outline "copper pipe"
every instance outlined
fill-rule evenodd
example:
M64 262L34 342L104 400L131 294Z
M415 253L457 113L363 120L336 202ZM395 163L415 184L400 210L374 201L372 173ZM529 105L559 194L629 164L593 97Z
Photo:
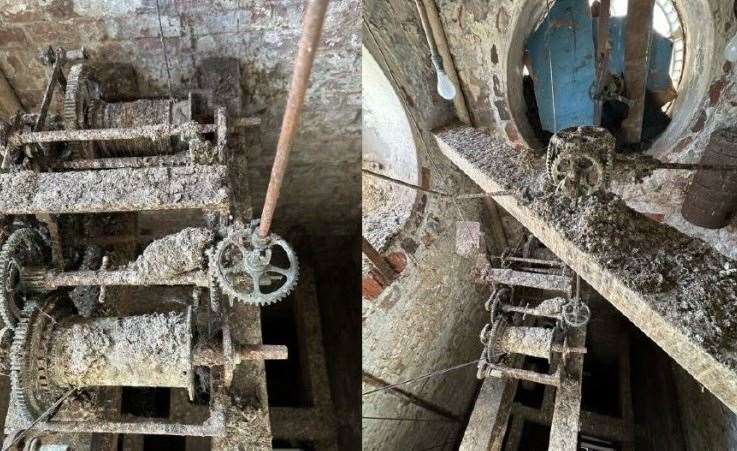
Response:
M311 0L307 7L304 18L302 35L299 42L297 55L290 88L273 166L260 221L259 236L266 237L269 233L280 192L292 142L298 128L300 114L308 84L329 0Z

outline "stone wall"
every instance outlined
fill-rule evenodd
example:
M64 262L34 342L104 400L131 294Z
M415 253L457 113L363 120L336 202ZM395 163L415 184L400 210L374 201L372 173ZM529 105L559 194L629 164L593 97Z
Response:
M196 68L209 57L234 57L240 61L245 115L256 115L263 119L260 129L249 131L253 135L249 141L250 185L256 210L260 210L275 149L301 27L301 19L305 1L283 0L266 1L246 0L158 0L175 93L183 93L197 85ZM360 209L359 167L360 143L360 67L359 0L332 0L330 4L321 47L317 55L299 134L295 142L275 223L277 232L284 223L307 225L313 234L356 233ZM37 59L38 52L50 45L70 48L86 47L93 60L132 63L136 68L139 88L145 97L167 96L167 78L157 16L157 0L0 0L0 67L29 112L38 108L46 78L46 69Z
M371 265L364 259L363 286L363 392L370 391L383 383L395 383L477 359L482 349L477 337L484 321L483 302L489 294L487 288L476 286L469 276L475 260L458 256L455 251L456 224L460 221L480 221L483 205L479 200L455 202L448 198L419 192L408 220L382 249L399 275L390 285L382 286L371 271ZM428 130L454 120L453 105L437 96L435 75L430 62L429 52L414 3L406 0L366 0L363 7L364 23L363 42L384 71L401 101L414 135L418 162L428 175L431 189L447 193L477 192L477 187L440 155ZM366 450L405 449L451 449L463 430L466 415L478 388L475 364L452 372L398 387L417 399L414 403L390 390L363 396L363 443ZM405 421L388 420L384 418L409 418Z

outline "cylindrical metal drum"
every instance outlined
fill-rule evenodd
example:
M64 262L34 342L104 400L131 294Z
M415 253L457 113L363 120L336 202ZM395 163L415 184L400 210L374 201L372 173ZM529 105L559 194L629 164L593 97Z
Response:
M129 102L115 102L111 103L99 100L91 103L88 114L88 121L91 128L99 129L112 128L135 128L143 126L167 124L178 126L192 119L192 108L190 99L173 103L166 99L143 99ZM171 154L177 151L178 137L167 137L161 137L111 141L100 141L96 143L99 157L138 157Z
M126 317L86 318L75 316L61 320L47 339L50 343L47 371L51 380L62 386L88 387L97 386L174 387L190 389L193 380L192 357L192 327L190 313L169 312Z
M684 218L693 224L702 227L713 229L717 229L727 226L732 215L737 209L737 173L734 169L718 170L709 170L701 169L696 172L688 188L681 211ZM737 167L737 128L726 128L713 132L700 163L705 165Z
M495 344L496 350L501 354L511 353L512 354L519 354L547 359L550 359L553 339L554 330L538 327L529 327L507 326L500 333Z

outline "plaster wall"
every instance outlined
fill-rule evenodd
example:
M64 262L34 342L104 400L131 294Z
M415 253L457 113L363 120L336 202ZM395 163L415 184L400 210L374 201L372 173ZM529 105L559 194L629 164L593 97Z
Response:
M363 284L363 392L377 387L366 380L368 376L394 383L477 359L481 349L477 336L484 322L483 302L488 295L488 289L476 286L468 277L475 261L455 255L456 222L464 220L469 221L481 220L482 202L461 202L425 193L418 193L411 214L405 224L385 245L383 253L399 273L398 278L385 287L378 284L371 272L371 265L364 261ZM364 26L363 43L375 58L394 89L408 118L416 148L418 165L428 170L431 189L448 193L476 192L476 186L440 155L428 130L453 120L452 104L438 97L428 49L414 3L403 0L366 0L363 5ZM451 449L463 430L465 417L477 390L475 364L443 375L400 387L432 408L424 408L390 391L385 391L363 396L363 443L366 450L409 449ZM405 421L370 419L364 417L409 418Z

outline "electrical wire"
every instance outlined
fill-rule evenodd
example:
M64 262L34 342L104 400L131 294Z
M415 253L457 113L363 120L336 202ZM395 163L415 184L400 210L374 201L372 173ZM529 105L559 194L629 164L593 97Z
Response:
M160 5L159 0L156 0L156 7L159 29L159 34L162 47L163 51L164 60L167 76L169 95L170 101L173 102L174 101L172 81L169 62L168 53L165 41L164 34L163 26L161 16Z
M399 421L429 422L435 422L450 423L455 424L456 422L446 419L441 419L419 418L413 418L391 417L384 417L366 416L362 416L361 419L374 420Z
M362 396L366 396L375 393L387 390L410 383L445 374L450 372L456 370L472 365L477 364L481 359L477 359L472 361L429 373L415 378L410 379L397 383L388 385L381 387L362 393Z
M3 448L3 451L9 450L18 442L34 427L39 423L46 420L47 418L52 416L55 411L74 393L79 389L74 387L70 389L63 395L51 406L38 417L26 428L16 434L13 440L9 443L7 447Z

